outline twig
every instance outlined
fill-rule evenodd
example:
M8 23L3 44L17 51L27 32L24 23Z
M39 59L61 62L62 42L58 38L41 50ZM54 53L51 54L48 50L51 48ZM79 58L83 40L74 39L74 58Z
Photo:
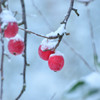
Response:
M75 15L79 16L79 14L77 10L78 9L73 8L71 9L77 14Z
M93 27L91 22L90 11L91 10L87 9L87 14L90 28L90 34L92 42L93 53L94 59L94 64L97 71L99 70L97 69L96 65L100 65L100 63L98 61L98 57L96 49L95 41L94 40L94 36Z
M70 5L67 15L66 14L65 18L61 23L61 24L65 24L65 30L66 28L67 22L70 16L72 9L73 11L74 0L70 0Z
M17 100L22 96L26 89L26 73L27 59L27 54L26 53L27 49L26 51L27 47L27 32L25 30L24 39L24 43L25 47L24 52L24 62L23 75L23 85L22 89L20 93L16 99ZM26 17L26 13L25 8L24 0L21 0L22 11L23 13L22 17L24 24L24 28L27 29Z
M36 33L28 30L26 29L24 29L20 27L18 28L20 29L24 31L25 31L30 34L30 33L35 35L41 37L49 39L56 39L60 36L56 35L58 36L51 36L49 37L42 35Z
M8 59L12 59L11 58L8 54L4 53L4 54Z
M84 63L91 71L95 71L88 63L76 50L72 47L64 40L63 41L75 54L84 62Z

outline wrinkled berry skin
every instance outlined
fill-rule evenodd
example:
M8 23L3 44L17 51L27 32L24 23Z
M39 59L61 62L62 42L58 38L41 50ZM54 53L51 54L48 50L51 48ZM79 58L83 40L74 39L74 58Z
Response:
M41 45L40 44L38 51L38 53L41 59L42 58L44 60L48 61L50 55L54 53L55 52L50 50L46 51L42 51L41 49Z
M53 55L55 56L50 56L48 62L49 68L54 71L59 71L63 68L64 64L64 60L63 56L59 55Z
M22 54L22 53L24 50L24 42L22 40L18 40L12 39L8 42L8 49L11 54L16 55Z
M4 37L8 38L12 38L12 37L16 36L16 35L18 32L18 26L16 22L9 22L5 30L4 31Z

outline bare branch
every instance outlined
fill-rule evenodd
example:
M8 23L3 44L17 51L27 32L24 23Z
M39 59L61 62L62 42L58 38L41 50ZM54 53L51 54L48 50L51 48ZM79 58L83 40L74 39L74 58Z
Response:
M79 14L77 10L78 9L73 8L71 9L77 14L75 15L79 16Z
M72 9L73 11L74 0L70 0L70 6L66 16L65 15L65 19L61 22L61 24L65 24L65 30L66 28L67 22L70 16Z
M57 39L59 37L57 36L53 36L49 37L42 35L36 33L28 30L26 29L24 29L20 27L18 28L20 29L27 32L28 33L34 34L34 35L45 38L50 39Z
M24 38L24 46L25 44L24 53L24 61L23 74L23 84L22 89L20 93L16 99L16 100L20 100L18 99L22 96L26 89L26 73L27 59L27 53L26 55L27 49L27 31L25 31ZM21 0L22 12L23 13L22 17L24 24L24 29L27 29L26 14L25 7L24 0Z
M0 96L0 100L2 100L3 94L3 86L4 74L4 69L3 71L4 67L3 69L4 65L4 34L2 29L1 35L2 33L1 37L2 49L1 62L1 87Z
M4 31L5 30L1 29L1 42L2 46L1 44L2 49L1 60L1 69L0 67L1 75L1 83L0 96L0 100L2 100L3 96L3 86L4 74L4 69L3 71L4 67L3 69L4 65ZM1 3L0 4L0 14L2 12ZM0 18L0 23L2 23L1 20Z

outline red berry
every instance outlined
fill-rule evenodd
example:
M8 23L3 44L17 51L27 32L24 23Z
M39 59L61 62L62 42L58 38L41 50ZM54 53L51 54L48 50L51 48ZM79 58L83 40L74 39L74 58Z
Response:
M10 53L14 55L18 55L22 53L24 50L24 42L22 40L18 39L17 40L15 39L11 39L8 44L8 49Z
M50 55L54 53L55 52L51 50L45 51L44 52L41 48L42 46L40 44L38 51L38 55L39 53L40 58L42 58L42 59L47 61L48 60ZM47 47L46 49L48 49Z
M54 54L50 56L48 62L49 68L54 71L59 71L63 68L64 64L64 59L62 55L56 55Z
M14 37L18 32L18 26L16 22L9 22L6 29L4 31L4 36L8 38Z

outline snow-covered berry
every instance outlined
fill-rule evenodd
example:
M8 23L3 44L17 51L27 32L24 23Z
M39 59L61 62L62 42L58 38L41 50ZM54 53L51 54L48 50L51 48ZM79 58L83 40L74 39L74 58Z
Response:
M42 58L44 60L48 60L50 55L54 53L54 51L50 50L48 50L47 49L49 48L47 48L44 50L42 50L41 48L42 46L40 44L38 51L38 53L41 59ZM47 50L47 51L45 51L46 49Z
M5 30L4 31L4 37L10 38L16 36L16 35L18 32L18 24L15 22L9 22Z
M58 52L55 53L50 55L48 62L49 68L54 71L59 71L63 68L64 64L64 58L62 54L60 53L56 53Z
M8 43L8 49L11 54L16 55L22 54L22 53L24 50L24 42L22 40L18 39L11 39Z

